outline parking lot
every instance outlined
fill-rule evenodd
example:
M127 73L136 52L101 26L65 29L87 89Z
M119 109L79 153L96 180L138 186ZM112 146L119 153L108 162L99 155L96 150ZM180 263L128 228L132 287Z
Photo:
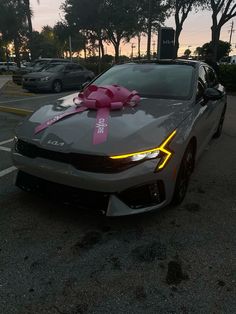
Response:
M25 118L20 115L0 111L0 306L0 313L38 314L115 313L213 313L236 313L236 173L236 96L229 96L227 113L222 136L217 140L212 140L197 164L185 201L178 207L169 207L160 211L144 215L111 219L86 213L77 209L75 205L63 204L34 195L29 195L14 186L16 171L12 164L10 155L15 126ZM30 96L16 95L12 97L5 95L0 96L0 105L20 109L34 110L41 105L55 100L59 96L52 94Z

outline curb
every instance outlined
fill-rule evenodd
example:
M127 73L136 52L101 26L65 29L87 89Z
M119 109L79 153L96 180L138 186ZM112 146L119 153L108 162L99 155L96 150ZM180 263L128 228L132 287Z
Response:
M11 107L4 106L0 106L0 112L12 113L18 115L26 116L31 114L32 113L34 112L32 110L22 109Z

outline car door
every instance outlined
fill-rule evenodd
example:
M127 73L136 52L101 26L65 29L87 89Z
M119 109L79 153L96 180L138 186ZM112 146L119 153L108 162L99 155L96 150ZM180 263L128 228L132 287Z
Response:
M80 87L86 80L86 76L87 72L82 66L78 65L74 65L73 68L75 80L74 81L74 87Z
M74 68L72 64L69 64L65 66L62 82L63 82L63 86L66 88L72 88L74 85L75 75Z

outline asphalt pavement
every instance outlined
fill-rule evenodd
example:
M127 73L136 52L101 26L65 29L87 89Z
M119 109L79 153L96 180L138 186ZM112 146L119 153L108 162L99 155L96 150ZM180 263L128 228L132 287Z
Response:
M64 204L20 191L14 184L16 172L12 165L10 154L15 126L22 121L23 117L18 115L0 112L0 305L0 313L9 314L37 314L116 313L205 314L236 313L236 174L236 97L229 96L228 108L222 135L219 139L211 141L199 161L192 177L187 197L180 206L167 208L151 214L128 217L109 219L79 211L75 205ZM31 97L47 96L39 99L26 96L27 100L14 99L7 105L24 108L27 103L27 110L34 110L43 103L55 100L59 95L46 94Z

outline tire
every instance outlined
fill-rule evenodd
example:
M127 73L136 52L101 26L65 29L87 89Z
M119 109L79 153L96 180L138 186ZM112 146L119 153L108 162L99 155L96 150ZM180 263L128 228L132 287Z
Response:
M195 159L195 152L194 143L190 142L187 147L184 154L179 168L177 177L175 185L175 189L174 194L172 199L172 203L173 205L177 205L181 204L184 199L187 192L188 187L189 183L189 180L194 169Z
M222 130L225 116L226 108L226 104L221 115L219 123L216 131L214 135L213 134L213 138L215 138L215 139L220 137L222 133Z
M58 80L55 80L52 85L52 89L54 93L60 93L62 90L62 82Z

